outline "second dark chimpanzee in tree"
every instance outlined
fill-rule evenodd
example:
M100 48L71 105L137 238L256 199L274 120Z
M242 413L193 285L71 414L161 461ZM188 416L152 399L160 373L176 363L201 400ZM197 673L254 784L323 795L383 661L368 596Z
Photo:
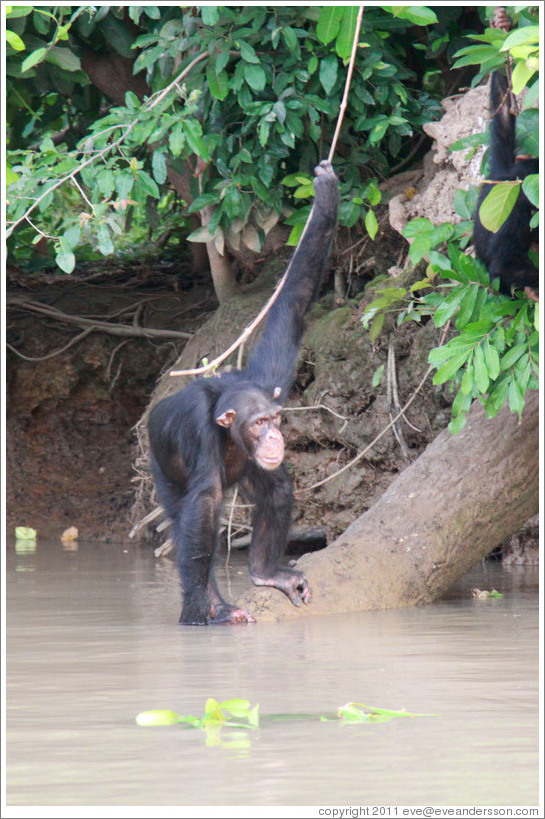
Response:
M491 279L500 278L500 292L511 296L513 288L524 288L531 298L537 298L539 283L538 271L528 255L531 245L538 240L538 231L530 228L530 222L534 209L522 190L508 218L495 233L488 230L481 223L478 212L481 204L492 188L494 182L521 180L530 174L539 173L539 159L529 157L516 156L515 138L516 118L512 112L514 100L506 79L498 70L491 75L490 88L490 138L488 182L484 183L481 189L474 221L474 244L477 257L486 265Z
M307 310L318 293L335 229L338 209L338 181L329 162L322 161L315 170L315 200L305 230L289 266L286 282L269 312L264 329L243 370L194 381L174 395L161 400L151 411L149 422L152 469L159 499L169 518L184 595L180 624L193 624L255 622L246 610L229 605L222 597L215 579L213 563L217 545L224 490L236 483L246 500L256 505L249 556L249 569L253 584L277 587L297 606L311 601L311 591L304 574L279 565L287 540L291 520L292 482L283 464L284 442L279 428L281 409L292 384Z

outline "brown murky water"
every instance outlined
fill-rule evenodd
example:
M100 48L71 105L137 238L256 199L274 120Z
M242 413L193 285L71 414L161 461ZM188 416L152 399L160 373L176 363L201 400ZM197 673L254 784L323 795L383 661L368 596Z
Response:
M475 568L441 603L425 608L355 614L253 626L198 628L178 627L179 604L177 575L172 561L157 562L147 550L81 543L76 551L65 551L60 543L39 541L36 550L9 547L7 559L7 804L13 806L121 806L536 805L538 801L538 569L484 564ZM181 714L201 715L208 696L221 700L240 696L260 705L261 715L284 713L328 713L351 700L388 708L439 715L356 726L314 721L266 722L246 736L247 747L230 743L241 738L224 729L219 744L207 744L206 732L177 726L141 728L134 721L138 711L165 707ZM220 578L223 586L229 581L235 592L248 582L243 563ZM472 587L504 591L503 599L473 600Z

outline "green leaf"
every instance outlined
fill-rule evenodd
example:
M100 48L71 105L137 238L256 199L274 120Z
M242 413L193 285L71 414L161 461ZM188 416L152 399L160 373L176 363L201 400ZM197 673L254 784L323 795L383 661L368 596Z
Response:
M342 24L336 40L336 51L339 57L344 60L350 57L352 50L354 37L356 29L358 10L357 6L342 7L344 12L342 19Z
M294 29L290 26L284 26L282 30L282 35L287 48L291 53L297 49L298 42L297 35Z
M65 231L61 238L61 244L64 249L72 249L76 247L80 241L81 231L80 227L77 225L73 225Z
M14 172L10 164L6 162L6 187L8 187L19 179L19 175Z
M343 17L344 11L343 7L339 5L327 6L321 8L316 29L316 34L319 40L322 44L326 45L333 41L338 35L341 21Z
M466 394L463 390L459 389L452 405L452 416L454 418L461 414L465 414L470 408L473 400L471 392Z
M233 716L237 718L243 718L247 717L251 704L248 700L242 699L231 699L220 702L221 709L229 712Z
M513 413L517 413L520 417L524 408L525 402L523 393L519 385L515 379L510 381L509 390L509 405L510 409Z
M239 47L241 56L244 61L253 64L260 65L260 59L256 53L254 48L250 44L243 40L236 42Z
M254 90L261 91L265 88L266 82L266 75L261 65L255 65L245 62L243 70L244 78L248 85Z
M34 529L29 527L17 526L15 529L15 535L16 539L29 540L35 540L37 537L37 531Z
M146 193L151 196L158 199L160 197L160 193L157 184L147 172L143 171L139 171L138 176L138 180Z
M134 63L133 70L133 74L137 74L142 70L154 64L164 53L164 48L162 45L147 49L139 54ZM145 11L149 11L149 7L147 7Z
M532 174L525 178L522 184L523 191L530 201L535 207L539 207L539 174Z
M414 240L411 244L409 250L409 256L412 263L417 264L427 253L431 249L432 245L431 237L430 233L426 233L422 232L414 238Z
M472 394L475 382L473 368L471 365L468 365L462 377L461 382L460 389L463 395L470 395Z
M374 319L371 325L369 332L369 337L372 342L379 336L384 324L385 318L386 313L379 313Z
M200 122L195 119L185 119L183 122L184 133L188 144L191 150L198 156L206 162L210 161L210 155L205 142L202 136L202 128Z
M527 352L527 346L524 344L519 344L513 347L512 347L502 356L500 364L503 371L508 369L513 366L520 357Z
M433 228L432 224L426 217L420 217L413 219L406 224L402 230L402 235L406 238L414 238L423 233L429 233Z
M451 358L443 365L438 369L433 378L433 384L438 385L452 379L466 362L471 352L467 351L456 355Z
M471 285L466 291L460 305L459 312L456 321L456 326L458 330L462 330L471 320L474 310L478 295L481 289L478 285Z
M165 155L161 150L155 150L152 156L152 167L153 175L157 183L160 185L164 184L167 178L167 167Z
M207 227L203 225L203 227L198 228L187 236L186 239L187 241L208 243L213 241L213 237Z
M394 10L394 15L399 18L408 20L418 25L426 26L427 25L435 25L438 21L437 16L433 10L425 6L399 6L397 13Z
M128 198L134 184L134 176L129 172L123 172L120 174L116 175L115 184L116 189L119 199L124 199Z
M97 241L100 252L104 255L109 255L113 253L115 249L112 241L110 232L108 227L104 224L98 226L97 233Z
M257 728L259 725L259 705L257 704L248 712L247 717L249 725Z
M498 377L501 371L498 350L490 343L489 339L486 339L483 346L483 351L487 369L491 380L495 381Z
M365 217L365 226L370 238L374 240L375 237L378 230L378 222L376 218L375 214L372 210L368 210Z
M501 226L509 216L518 198L520 187L520 183L502 182L493 187L481 204L479 211L479 217L484 227L491 232L497 232Z
M179 715L172 711L164 709L162 710L153 710L141 712L136 716L136 723L140 726L145 727L170 725L181 722Z
M332 91L336 83L338 74L338 60L336 56L329 54L320 61L319 74L320 82L326 94L329 95Z
M501 46L500 51L508 51L514 46L530 43L539 44L539 26L535 25L524 26L509 33Z
M56 255L55 260L58 267L64 272L68 274L72 273L75 267L75 263L76 261L74 253L71 251L64 251L64 250Z
M214 67L209 63L206 69L206 73L209 89L212 96L219 101L223 101L229 92L229 78L226 71L221 71L217 74Z
M383 364L378 367L374 372L372 378L372 386L376 388L381 384L383 373L384 373L385 365Z
M517 62L512 73L512 89L515 94L520 94L526 86L531 78L537 72L537 67L532 65L533 64L521 60Z
M485 411L488 418L494 417L503 406L507 400L510 381L511 380L504 376L499 378L491 389L484 404Z
M21 73L24 73L33 67L41 62L45 57L47 52L47 48L41 47L34 51L22 62L21 67Z
M106 168L97 173L96 181L100 192L107 198L111 196L115 187L115 177L114 172Z
M207 26L215 26L218 22L220 18L219 8L216 6L201 5L200 8L200 13L203 24Z
M204 208L210 205L217 204L219 200L219 193L205 193L195 198L191 204L188 208L188 213L193 213L201 211Z
M428 362L435 365L439 365L442 362L452 357L453 353L452 347L449 344L439 347L431 349L428 355Z
M455 69L475 64L480 64L497 55L497 48L491 45L484 45L480 46L471 46L465 49L461 49L458 53L462 53L466 50L468 55L458 58L451 68Z
M205 715L208 721L216 721L223 722L224 718L221 710L221 706L219 702L212 698L208 698L205 705Z
M479 392L484 394L487 392L489 384L489 377L486 365L483 351L480 345L475 348L473 361L474 367L475 383Z
M6 17L10 19L18 18L22 17L27 16L34 10L32 6L16 6L6 5Z
M62 47L51 47L46 56L46 62L50 63L66 71L73 72L79 70L81 67L81 63L79 57L68 48Z
M169 147L170 151L174 157L178 157L181 155L185 142L185 133L181 122L177 122L169 134Z
M462 300L466 292L465 288L461 287L456 287L444 300L442 304L436 309L434 316L434 322L436 327L441 327L451 318L459 307Z
M467 422L467 416L464 414L460 414L455 418L453 418L450 422L448 426L449 431L453 436L459 433L465 426Z
M9 45L16 51L20 51L25 50L26 47L23 41L18 34L10 30L6 30L6 39Z
M441 253L434 250L429 250L428 256L430 263L433 266L434 270L438 270L452 272L452 268L451 263L448 258Z

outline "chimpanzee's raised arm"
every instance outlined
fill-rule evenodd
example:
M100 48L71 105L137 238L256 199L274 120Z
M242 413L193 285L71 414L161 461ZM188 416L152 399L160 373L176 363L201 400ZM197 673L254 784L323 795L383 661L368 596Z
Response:
M251 353L243 377L272 391L276 390L280 402L284 402L294 377L299 349L304 330L304 316L317 295L328 259L337 221L339 195L337 178L330 163L323 160L315 169L315 200L302 236L289 265L287 279L277 299L270 309L262 335Z

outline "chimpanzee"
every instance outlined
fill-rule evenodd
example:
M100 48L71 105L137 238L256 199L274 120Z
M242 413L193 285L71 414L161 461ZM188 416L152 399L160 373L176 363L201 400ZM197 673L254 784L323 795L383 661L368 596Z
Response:
M539 288L538 270L527 255L533 242L538 242L538 231L531 229L529 224L534 209L521 189L517 201L509 216L497 232L491 232L482 225L479 216L479 207L496 182L523 179L528 175L539 172L539 162L537 158L517 156L515 149L515 128L516 118L512 112L513 98L506 79L499 71L493 71L490 83L490 142L489 155L490 159L488 177L491 181L482 185L474 220L474 244L477 257L485 263L491 279L499 276L501 293L512 296L512 288L524 288L530 297L536 299Z
M323 160L315 169L315 199L306 227L289 265L284 285L268 314L265 327L244 368L214 377L199 377L177 393L160 401L151 411L149 421L152 470L160 502L169 516L183 591L182 624L191 625L256 622L246 610L229 605L221 596L214 574L213 562L217 544L223 493L226 488L236 484L247 501L256 504L248 567L254 584L272 586L283 592L296 607L311 601L311 590L303 573L278 566L289 534L292 500L292 483L283 461L285 441L279 428L282 405L292 384L307 311L319 289L336 226L338 206L338 180L329 162Z

